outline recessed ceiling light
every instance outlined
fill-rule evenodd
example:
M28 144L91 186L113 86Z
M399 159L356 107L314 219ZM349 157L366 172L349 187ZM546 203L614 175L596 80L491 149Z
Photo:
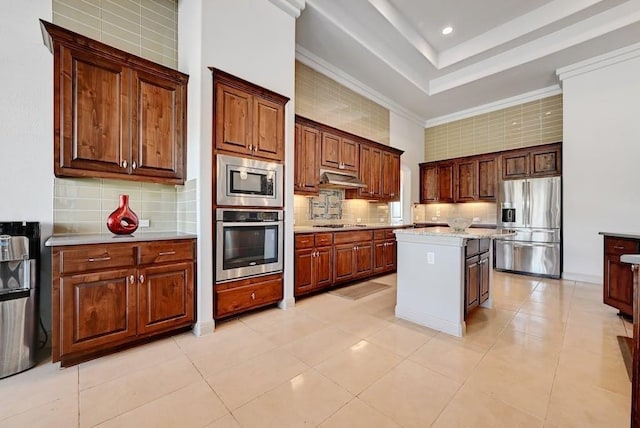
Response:
M448 27L444 27L441 32L442 32L443 35L448 35L452 33L453 32L453 28L450 26L446 26Z

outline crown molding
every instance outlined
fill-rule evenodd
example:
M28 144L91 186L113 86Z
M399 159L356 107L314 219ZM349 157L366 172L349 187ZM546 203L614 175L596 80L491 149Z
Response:
M567 27L491 57L432 80L429 83L429 95L440 93L489 76L557 52L639 21L640 21L640 0L629 0L621 5Z
M314 54L303 47L296 44L296 60L297 60L355 92L375 102L385 108L421 126L424 124L424 119L403 107L382 94L359 81L350 75Z
M561 81L586 73L603 68L607 67L611 65L629 60L640 56L640 43L636 43L626 47L615 50L602 55L598 56L567 66L557 69L556 74Z
M270 2L295 19L299 17L306 4L305 0L270 0Z
M537 100L563 93L559 85L554 85L542 89L529 92L512 97L500 100L450 114L427 120L424 124L426 128L435 126L495 111Z

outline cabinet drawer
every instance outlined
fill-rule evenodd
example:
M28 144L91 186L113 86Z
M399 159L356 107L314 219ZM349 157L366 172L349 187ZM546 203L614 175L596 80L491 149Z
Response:
M373 235L375 240L381 240L386 238L386 229L379 229L373 231Z
M283 298L283 286L282 277L281 277L261 281L237 287L216 290L215 295L216 300L215 305L215 317L218 318L234 314L248 309L255 308L277 302Z
M296 234L295 237L295 248L297 249L312 248L314 245L314 235L312 234Z
M480 239L479 242L479 253L483 253L489 250L491 241L490 239Z
M467 258L475 255L479 253L480 244L480 240L478 239L472 239L467 241L466 248L465 253L466 251L466 256Z
M323 246L332 245L333 243L333 234L331 233L316 233L315 236L315 245L318 246Z
M139 264L147 264L186 260L194 260L193 240L181 240L179 241L159 241L149 242L139 245Z
M127 267L131 267L135 265L135 247L132 245L89 245L83 246L65 248L60 250L60 272L65 274L70 273L96 270L108 268Z
M611 238L607 237L605 240L605 254L618 255L633 253L638 253L638 241L634 240L625 239L619 238Z
M373 231L369 230L370 231L358 231L340 232L334 234L334 244L353 243L370 240L374 239L373 238Z

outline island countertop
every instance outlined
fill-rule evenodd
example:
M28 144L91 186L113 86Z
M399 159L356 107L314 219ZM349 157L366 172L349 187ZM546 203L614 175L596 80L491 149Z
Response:
M492 238L504 236L514 236L515 232L504 232L497 229L469 228L463 232L456 232L448 227L426 227L424 228L398 229L393 232L397 235L406 235L432 237L447 237L467 239L475 239Z

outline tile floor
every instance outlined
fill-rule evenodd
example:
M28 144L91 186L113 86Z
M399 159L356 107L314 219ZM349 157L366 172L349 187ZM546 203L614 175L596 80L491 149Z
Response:
M268 309L219 324L214 334L199 338L187 333L65 369L46 361L31 370L0 381L0 427L305 427L629 427L630 385L615 335L632 335L632 325L616 317L616 310L601 304L601 286L570 281L544 280L495 272L493 290L495 309L477 309L468 320L468 336L459 339L394 318L395 274L376 279L392 287L354 302L328 293L300 300L292 310Z

